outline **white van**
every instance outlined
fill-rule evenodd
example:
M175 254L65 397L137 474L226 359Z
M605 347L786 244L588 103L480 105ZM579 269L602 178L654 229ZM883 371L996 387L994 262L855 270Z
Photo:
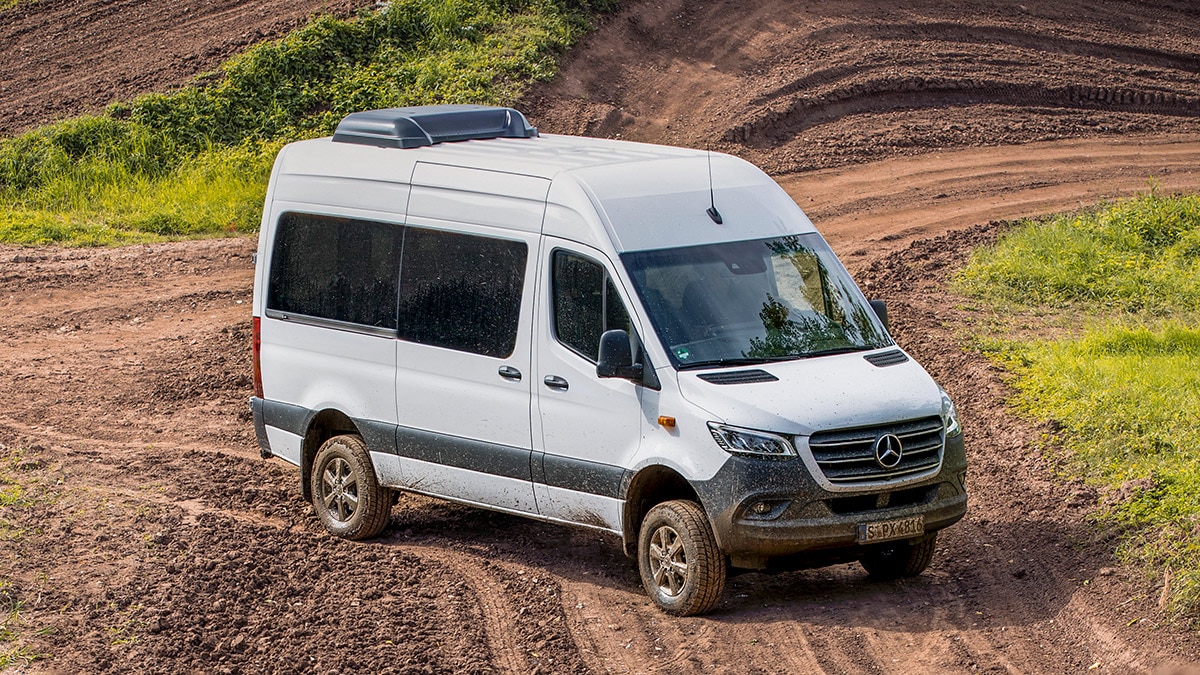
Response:
M250 404L261 451L299 466L303 493L332 535L353 539L373 538L386 528L396 489L617 534L638 564L646 590L661 609L678 616L705 612L719 599L729 569L784 569L859 560L873 577L917 575L930 563L937 531L961 519L966 509L964 445L954 405L929 375L888 337L883 303L869 303L806 216L778 185L754 166L728 155L628 142L538 134L516 110L477 106L434 106L355 113L344 118L333 137L294 143L281 150L268 187L258 248L253 304L255 392Z

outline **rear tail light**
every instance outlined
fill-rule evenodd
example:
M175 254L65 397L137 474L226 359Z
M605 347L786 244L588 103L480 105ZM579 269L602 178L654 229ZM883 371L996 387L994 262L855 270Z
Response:
M259 398L264 398L261 365L261 318L256 316L252 318L252 343L254 395Z

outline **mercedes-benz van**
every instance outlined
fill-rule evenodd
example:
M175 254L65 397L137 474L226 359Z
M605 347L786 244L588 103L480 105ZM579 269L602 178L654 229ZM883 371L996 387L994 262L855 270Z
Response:
M715 605L730 570L791 568L858 560L872 577L917 575L931 562L937 533L966 513L964 442L954 406L944 391L888 334L885 307L868 301L805 214L776 183L754 166L729 155L629 142L539 134L516 110L476 106L438 106L357 112L344 118L332 137L289 144L278 154L267 193L258 248L253 307L255 394L250 404L261 451L298 466L301 488L330 534L351 539L375 538L387 524L396 489L619 535L654 602L669 614L698 614Z

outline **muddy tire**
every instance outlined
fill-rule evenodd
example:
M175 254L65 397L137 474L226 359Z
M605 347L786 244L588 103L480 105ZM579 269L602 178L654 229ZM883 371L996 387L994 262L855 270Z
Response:
M643 520L639 534L638 553L639 569L644 586L654 603L666 613L678 616L698 615L710 610L723 594L726 577L725 557L718 548L706 515L696 503L684 500L663 502L652 508Z
M389 521L392 503L392 491L379 485L366 446L358 436L342 435L328 439L318 450L313 466L310 482L314 511L330 534L346 539L359 540L375 537L383 531Z
M937 535L933 533L925 538L913 541L904 541L878 545L862 556L860 563L872 579L887 580L920 575L930 564L935 550Z

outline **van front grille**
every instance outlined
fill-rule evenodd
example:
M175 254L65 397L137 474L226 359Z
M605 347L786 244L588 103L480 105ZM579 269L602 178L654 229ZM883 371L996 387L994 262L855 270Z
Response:
M938 469L941 465L944 443L941 417L933 416L916 420L876 426L824 431L813 434L809 440L809 447L817 464L827 480L837 485L862 484L867 485L887 483ZM899 439L902 450L899 462L887 468L877 461L875 447L878 440L889 433Z

